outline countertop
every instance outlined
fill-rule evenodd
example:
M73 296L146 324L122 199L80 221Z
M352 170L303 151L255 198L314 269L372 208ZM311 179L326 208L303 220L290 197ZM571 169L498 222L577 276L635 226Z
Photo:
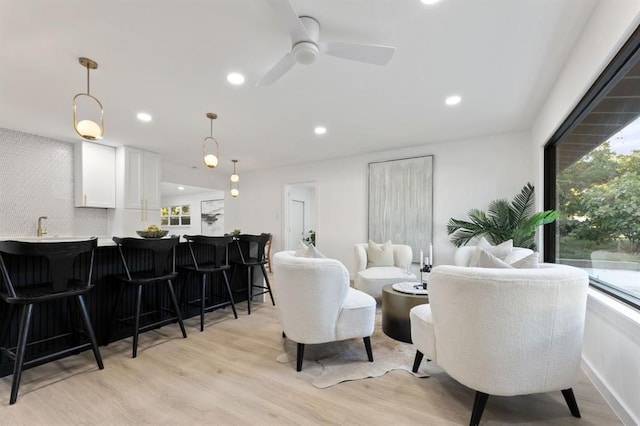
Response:
M90 236L45 236L41 237L25 236L0 236L0 241L18 241L29 242L46 243L65 242L87 240L94 237ZM112 237L103 236L105 237L97 237L98 241L98 246L115 246L115 242L113 242Z

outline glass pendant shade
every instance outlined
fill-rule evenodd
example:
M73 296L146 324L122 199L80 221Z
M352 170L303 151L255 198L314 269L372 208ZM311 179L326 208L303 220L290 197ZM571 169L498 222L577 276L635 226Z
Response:
M217 118L217 115L214 113L207 113L206 116L211 120L210 136L204 138L202 150L203 150L203 161L206 166L210 168L214 168L218 166L219 158L219 145L216 139L212 136L213 124L213 120ZM213 146L215 143L215 151L214 153Z
M82 120L76 124L76 130L78 134L82 137L86 139L93 140L102 139L102 129L98 124L91 120Z
M79 63L87 69L87 92L75 95L73 99L73 111L74 129L78 135L87 140L99 140L103 138L104 132L104 111L101 102L94 96L90 94L90 78L89 73L91 69L97 69L97 63L87 58L79 58ZM93 110L93 119L85 118L91 111ZM79 109L82 109L82 113L79 113Z
M207 154L205 153L203 158L204 160L204 164L208 167L213 168L217 167L218 163L218 158L216 155L212 154Z
M232 160L233 164L233 173L230 178L230 193L233 198L234 198L238 197L239 193L239 177L237 173L236 172L236 164L238 160Z

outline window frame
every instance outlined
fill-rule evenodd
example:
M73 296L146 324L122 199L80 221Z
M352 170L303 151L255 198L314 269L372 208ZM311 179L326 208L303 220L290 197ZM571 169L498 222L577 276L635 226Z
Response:
M160 211L161 223L163 218L167 218L167 224L161 225L162 226L172 227L176 228L181 227L191 227L191 204L176 204L178 205L161 206ZM175 207L179 207L180 211L179 215L172 215L172 209ZM189 214L184 216L183 211L183 207L188 205L189 209ZM175 225L171 224L171 218L178 218L180 223ZM189 224L184 224L182 219L187 217L189 218ZM167 209L168 214L169 215L165 216L161 213L163 209Z
M544 210L556 210L557 148L562 142L585 118L598 104L622 79L640 60L640 25L633 33L608 65L554 133L544 147L543 166L543 200ZM611 296L635 308L640 310L640 299L634 297L590 276L590 285ZM556 263L556 248L557 242L555 228L555 224L544 225L543 234L544 262Z

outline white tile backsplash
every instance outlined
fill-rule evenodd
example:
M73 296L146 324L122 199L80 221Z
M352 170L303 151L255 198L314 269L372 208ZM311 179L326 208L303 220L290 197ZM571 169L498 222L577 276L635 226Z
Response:
M48 216L44 223L49 236L57 235L62 236L108 236L107 209L87 208L74 208L74 148L73 144L31 134L0 128L0 237L27 236L36 236L38 216Z

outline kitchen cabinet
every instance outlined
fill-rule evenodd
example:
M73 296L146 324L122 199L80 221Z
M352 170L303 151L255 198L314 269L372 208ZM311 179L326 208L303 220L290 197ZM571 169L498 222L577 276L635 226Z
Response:
M74 178L75 194L75 207L83 207L114 208L116 204L116 152L115 148L85 141L81 141L74 146L74 164L75 174Z
M136 231L142 230L153 224L158 225L160 224L160 210L128 209L116 209L111 219L111 233L115 236L126 237L137 236Z
M160 225L160 203L161 158L159 154L125 146L116 148L116 208L109 216L111 233L116 236L136 236L135 231L144 229L152 224Z
M117 149L123 151L119 154L123 157L120 161L123 165L124 174L123 176L124 182L122 186L123 196L123 207L127 208L149 210L160 210L160 186L161 158L159 154L127 147L122 147Z

